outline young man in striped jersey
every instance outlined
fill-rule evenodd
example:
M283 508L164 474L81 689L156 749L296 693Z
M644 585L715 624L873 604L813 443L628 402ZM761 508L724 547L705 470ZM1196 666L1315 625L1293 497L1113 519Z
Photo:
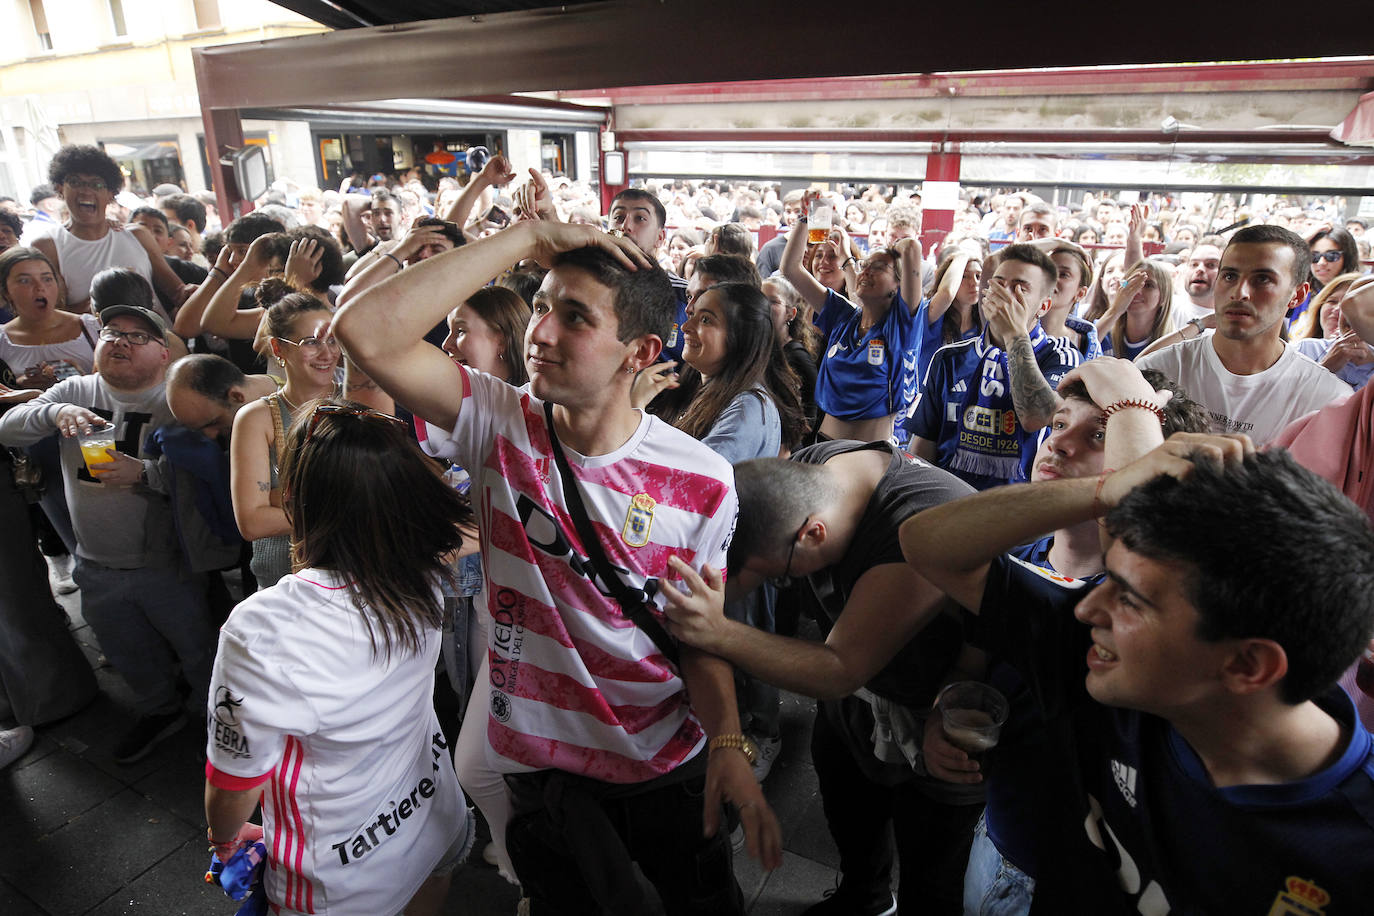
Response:
M667 277L635 243L584 226L534 220L428 260L369 290L339 312L335 328L351 359L426 424L426 448L468 468L479 518L488 598L488 651L491 664L490 759L517 792L507 841L518 876L539 913L638 912L644 908L628 861L635 860L675 913L743 913L720 818L722 801L738 806L751 852L771 868L781 860L779 830L749 767L749 748L740 733L730 665L683 645L679 663L622 609L577 531L575 506L558 466L559 449L613 574L662 619L661 579L675 578L667 559L679 555L694 567L724 564L737 506L730 466L699 442L630 406L633 375L657 358L676 303ZM490 279L526 257L552 267L538 294L524 343L530 384L519 389L458 365L422 339L425 332Z

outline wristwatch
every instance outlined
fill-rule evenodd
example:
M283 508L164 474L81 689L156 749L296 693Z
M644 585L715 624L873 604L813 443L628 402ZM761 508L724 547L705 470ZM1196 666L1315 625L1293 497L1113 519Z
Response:
M736 733L732 734L720 735L710 739L708 743L708 752L713 752L720 748L731 748L740 750L746 757L748 763L752 766L756 761L758 754L757 748L753 741L743 734Z
M1192 326L1196 330L1197 334L1194 336L1201 336L1205 329L1205 316L1199 316L1187 322L1187 324Z

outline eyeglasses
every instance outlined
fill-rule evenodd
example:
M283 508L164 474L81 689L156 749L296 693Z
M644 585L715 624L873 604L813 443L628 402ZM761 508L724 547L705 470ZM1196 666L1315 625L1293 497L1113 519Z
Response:
M312 413L305 440L308 444L313 436L317 427L326 417L340 415L354 416L365 419L376 419L392 423L404 429L406 425L404 421L394 416L371 409L346 405L330 404L320 404Z
M108 190L108 185L101 179L95 179L67 178L62 183L64 187L70 188L78 190L86 189L98 192Z
M789 587L793 581L789 571L796 547L809 521L809 515L802 523L792 539L783 574L770 580L776 589L784 589Z
M296 341L283 337L277 337L278 340L298 347L302 353L308 357L317 355L325 348L338 352L342 351L340 345L334 336L329 336L323 339L311 336Z
M895 264L884 258L882 259L870 259L859 263L858 266L860 272L871 270L879 271L891 269L895 272Z
M1314 265L1324 260L1329 263L1334 263L1343 259L1343 254L1341 251L1331 250L1333 251L1315 252L1311 252L1311 263Z
M160 337L141 331L124 332L107 326L101 328L98 335L99 339L109 342L124 340L132 346L143 346L154 340L165 346L165 341Z

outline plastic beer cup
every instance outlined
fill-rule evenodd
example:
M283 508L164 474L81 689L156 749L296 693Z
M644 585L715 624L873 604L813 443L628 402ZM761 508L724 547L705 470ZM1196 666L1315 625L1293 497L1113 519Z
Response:
M937 700L937 708L942 718L943 731L947 740L966 752L973 759L980 759L982 753L996 745L1000 737L1000 730L1009 713L1009 703L1001 693L987 684L971 681L950 683L941 692Z
M115 448L116 444L113 427L106 426L98 429L94 429L78 435L78 442L88 471L94 476L98 478L101 471L109 470L109 467L101 467L98 471L92 464L107 464L112 460L106 450Z

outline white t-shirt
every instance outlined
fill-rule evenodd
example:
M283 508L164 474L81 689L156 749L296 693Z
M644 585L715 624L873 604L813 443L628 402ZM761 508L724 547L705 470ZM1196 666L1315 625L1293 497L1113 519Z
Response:
M237 606L222 629L210 690L207 779L220 788L239 791L264 784L264 841L270 854L264 880L269 898L287 911L343 916L399 913L466 827L467 810L432 703L435 665L441 647L439 630L422 630L422 651L416 656L394 647L390 658L374 654L367 629L341 574L309 568L251 596Z
M111 228L100 240L89 241L78 238L61 225L53 225L44 235L51 238L57 251L59 267L67 287L68 302L74 304L82 302L90 297L91 283L96 274L108 268L126 268L134 270L152 285L152 266L146 251L133 233L127 230Z
M91 313L78 316L84 329L70 340L55 343L35 345L18 344L12 341L4 330L0 328L0 358L17 374L45 362L54 364L59 381L72 376L88 374L93 371L94 350L101 327L100 319Z
M699 752L706 738L680 676L652 641L592 579L591 569L571 518L546 428L542 402L528 393L479 372L466 370L467 392L455 429L447 432L425 425L426 450L467 467L472 479L471 495L481 523L491 685L488 733L493 767L501 773L553 768L614 783L640 782L667 773ZM696 569L707 563L722 569L738 509L731 466L708 447L656 418L645 415L631 438L613 453L588 458L563 448L606 555L630 587L645 590L662 620L661 576L673 576L666 562L675 554Z
M1186 293L1175 292L1172 301L1173 308L1174 328L1176 330L1195 319L1214 314L1215 310L1212 306L1200 306L1193 303Z
M1163 349L1136 360L1137 367L1159 370L1183 387L1188 396L1205 407L1212 417L1213 431L1217 433L1245 433L1260 447L1275 438L1291 421L1351 394L1352 388L1289 345L1279 360L1266 370L1250 375L1235 375L1224 367L1212 344L1213 332L1209 331L1198 337Z

